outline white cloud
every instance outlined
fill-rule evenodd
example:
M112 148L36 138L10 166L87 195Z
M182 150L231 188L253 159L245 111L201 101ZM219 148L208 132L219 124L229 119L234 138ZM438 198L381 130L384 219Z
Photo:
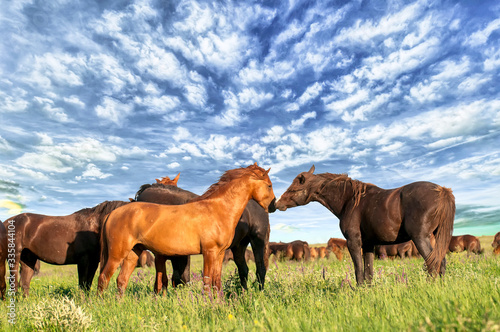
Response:
M177 168L181 166L178 162L173 162L169 164L168 163L167 168L172 169L173 169Z
M272 143L279 142L282 138L285 133L285 129L281 126L274 126L267 131L267 135L261 138L262 143Z
M133 109L133 104L126 104L121 102L116 99L109 97L104 97L102 103L94 108L97 115L101 118L109 121L121 126L127 117L132 113Z
M483 30L479 30L471 34L469 38L466 41L466 43L473 47L476 47L487 43L487 41L491 34L497 30L500 29L500 19L496 19L496 20L489 22L487 26Z
M289 127L290 130L296 130L302 127L306 120L316 118L317 113L314 111L303 114L300 119L293 120L290 126Z
M81 176L77 176L74 178L78 181L79 181L83 179L88 179L92 180L99 179L104 179L113 175L108 173L103 173L97 166L91 163L87 165L86 169L82 174Z

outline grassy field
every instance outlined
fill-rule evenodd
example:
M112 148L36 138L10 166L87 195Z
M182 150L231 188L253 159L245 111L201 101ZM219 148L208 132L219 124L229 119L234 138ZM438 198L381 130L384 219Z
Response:
M270 262L265 291L259 292L254 284L247 292L240 289L234 262L225 265L223 274L224 296L214 298L202 292L201 271L202 264L201 257L195 257L192 267L193 281L189 286L172 289L164 296L154 296L151 291L154 275L154 268L138 269L134 272L125 296L119 300L116 295L116 285L114 281L102 298L96 295L97 275L90 295L86 295L77 288L76 266L54 266L42 264L41 273L32 280L30 297L17 296L15 304L16 325L9 324L7 315L9 299L0 304L4 313L0 318L0 329L5 330L66 330L129 331L133 329L168 331L359 331L450 331L500 331L500 257L492 256L491 237L482 237L481 242L486 250L484 255L449 254L447 274L444 278L430 279L423 269L423 259L375 261L375 274L372 286L353 288L355 281L352 263L348 255L342 262L333 258L307 262ZM255 281L255 266L251 263L251 281Z

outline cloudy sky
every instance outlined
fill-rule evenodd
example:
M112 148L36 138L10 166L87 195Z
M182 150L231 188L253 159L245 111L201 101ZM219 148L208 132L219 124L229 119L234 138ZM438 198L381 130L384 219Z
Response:
M457 205L455 234L491 235L500 230L500 3L496 1L246 1L132 1L19 0L3 2L0 13L0 220L22 211L62 216L107 200L128 200L143 183L153 183L157 177L181 175L178 186L201 195L226 170L257 162L264 167L270 167L276 195L283 193L296 175L315 164L316 172L347 173L354 178L389 189L422 179L453 188ZM270 215L273 241L302 239L316 244L340 235L337 219L318 202Z

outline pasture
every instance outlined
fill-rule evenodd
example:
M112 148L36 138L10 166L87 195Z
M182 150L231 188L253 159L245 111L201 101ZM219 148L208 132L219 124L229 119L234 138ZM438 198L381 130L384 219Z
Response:
M224 266L222 278L224 295L214 298L203 292L201 255L192 259L192 283L187 286L169 290L166 296L153 296L154 268L135 269L123 299L117 298L116 273L107 291L100 297L96 295L97 278L96 274L90 295L86 295L78 287L76 266L54 266L42 263L40 274L33 278L29 298L18 295L15 299L16 324L9 325L7 314L10 298L0 304L3 313L0 318L0 330L69 330L128 331L134 329L166 331L356 331L436 331L447 330L470 331L500 331L500 257L492 255L491 236L479 238L486 252L482 255L469 255L465 252L448 254L446 277L431 279L423 267L423 259L415 259L375 261L375 272L372 286L356 287L352 260L346 254L341 262L334 257L308 262L276 261L271 257L264 291L259 291L255 283L246 292L240 289L235 263L230 262ZM250 285L255 281L255 264L250 262Z

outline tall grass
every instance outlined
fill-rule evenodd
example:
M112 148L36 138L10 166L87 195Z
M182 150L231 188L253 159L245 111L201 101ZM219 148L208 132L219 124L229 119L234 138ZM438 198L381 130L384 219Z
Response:
M376 261L374 279L371 286L356 287L353 268L349 256L341 262L334 258L308 262L270 262L265 289L261 293L254 284L248 291L240 289L235 265L231 262L223 268L224 295L215 297L202 291L201 258L196 256L192 265L193 276L191 285L174 289L170 288L165 296L153 296L154 269L137 269L132 276L125 297L117 298L114 280L102 298L96 295L96 278L91 292L88 296L77 288L76 266L56 267L43 264L41 274L31 282L31 295L27 298L17 297L16 307L17 319L15 326L8 324L6 314L0 317L1 328L5 330L74 330L125 331L136 329L167 331L233 331L361 331L441 330L475 331L500 331L500 257L493 257L489 247L484 255L478 256L464 253L448 255L447 275L442 278L432 279L424 272L422 259ZM251 282L255 280L255 273L250 273ZM0 306L7 310L5 301ZM250 264L251 271L255 271L255 266Z

